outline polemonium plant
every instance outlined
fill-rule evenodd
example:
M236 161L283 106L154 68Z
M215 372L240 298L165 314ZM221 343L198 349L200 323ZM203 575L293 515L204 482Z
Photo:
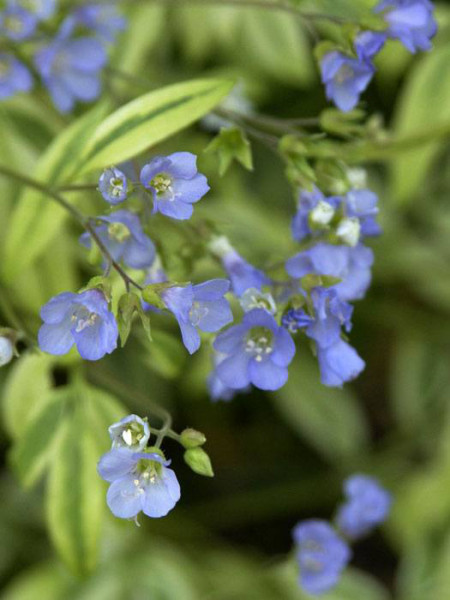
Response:
M184 345L191 354L198 350L201 341L198 330L206 332L216 332L234 320L228 301L224 296L228 291L230 286L229 281L222 279L215 279L196 285L178 286L170 287L162 291L161 297L166 306L175 316L179 324Z
M75 345L82 358L89 360L98 360L114 351L117 346L118 329L114 315L109 311L108 304L104 295L100 290L92 289L78 294L67 292L62 293L56 296L41 308L41 317L44 322L39 331L38 336L39 347L48 354L61 355L66 354Z
M312 519L298 524L293 531L293 535L296 547L296 554L300 570L299 582L302 589L311 594L316 595L322 594L336 586L343 571L351 559L351 551L348 545L336 532L329 523L325 521Z
M167 467L171 464L158 452L135 452L126 448L118 448L110 451L101 458L98 465L98 471L101 477L110 484L107 494L107 503L112 513L117 517L125 519L135 519L141 511L149 517L156 518L166 516L174 507L180 498L180 488L175 472Z
M295 355L295 345L289 333L277 323L273 316L263 309L253 309L245 314L241 323L232 327L218 335L214 343L215 350L227 356L216 366L216 373L225 386L234 389L242 389L251 384L263 390L277 390L286 383L288 376L288 366Z
M150 437L150 428L147 420L145 420L136 415L132 414L125 417L118 422L110 426L108 431L112 442L112 448L127 448L136 451L141 451L145 448Z
M430 50L432 46L431 41L437 31L437 25L434 15L434 6L430 0L382 0L375 8L376 12L381 13L388 25L387 33L391 38L398 39L410 52L414 53L419 50Z
M206 177L198 172L196 164L197 157L190 152L178 152L165 157L156 157L142 168L140 178L142 185L150 191L153 197L153 212L159 212L164 215L172 218L182 220L189 219L193 212L193 204L199 201L210 189Z
M11 55L4 53L0 53L0 99L4 99L14 95L20 92L27 92L31 90L33 86L33 79L31 73L25 65Z
M363 474L356 474L347 479L344 484L344 492L346 497L346 501L338 510L336 521L340 531L347 537L351 539L357 539L371 532L371 530L385 521L389 513L392 501L391 494L383 488L377 479Z

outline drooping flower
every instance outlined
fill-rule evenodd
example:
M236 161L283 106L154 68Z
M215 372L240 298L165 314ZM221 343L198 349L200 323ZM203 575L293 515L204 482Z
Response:
M293 334L298 332L300 329L304 329L313 322L313 318L306 314L303 309L290 309L283 315L281 323L283 327Z
M136 415L132 414L111 425L108 430L112 441L112 448L127 448L136 452L144 450L150 437L150 428L148 422Z
M141 511L149 517L158 518L167 515L173 508L180 498L180 487L174 471L167 468L171 461L167 461L157 452L135 452L127 448L115 448L101 457L98 466L98 473L106 481L111 483L107 493L107 503L112 513L117 517L125 519L134 519Z
M77 100L84 102L94 101L101 93L100 72L107 62L107 55L104 47L99 40L87 37L73 39L72 36L75 20L69 18L63 24L57 36L50 44L38 51L35 57L35 64L49 92L56 107L63 113L71 111Z
M386 42L387 36L385 33L381 32L364 31L357 36L355 40L355 49L359 59L369 61L380 51Z
M166 157L162 156L155 157L151 162L145 165L141 171L140 180L143 186L151 191L153 198L153 213L159 212L171 218L182 220L189 219L193 212L192 204L200 200L210 189L205 176L198 173L196 163L197 157L189 152L177 152Z
M39 347L44 351L56 355L66 354L71 348L75 344L82 358L89 360L98 360L106 354L113 352L117 346L118 329L113 313L108 310L108 304L102 292L97 289L91 289L78 294L67 292L62 293L54 297L42 307L40 314L44 322L39 331L38 336Z
M347 537L351 539L357 539L367 534L374 528L385 521L389 513L392 500L390 493L385 490L375 478L364 475L358 474L352 476L345 481L344 486L346 501L339 509L337 515L337 525L342 533Z
M286 383L288 376L288 366L295 355L295 345L289 333L277 323L273 316L263 309L254 309L245 314L241 323L232 327L218 335L214 343L215 350L228 356L216 366L216 373L225 386L234 389L242 389L251 384L263 390L277 390Z
M341 300L336 290L328 288L317 287L312 289L310 294L311 300L314 310L314 319L307 325L305 330L308 337L315 340L319 347L324 348L334 345L340 339L342 326L348 333L351 329L351 319L353 308L350 304Z
M114 205L121 203L126 199L127 195L128 182L124 173L115 167L112 167L105 170L101 175L99 179L99 190L106 201Z
M434 15L434 8L433 3L429 0L383 0L375 7L375 11L381 13L388 25L387 33L389 37L399 40L412 54L419 50L430 50L432 46L431 41L437 31L437 25Z
M265 285L270 285L271 281L264 272L256 268L242 258L240 254L236 251L225 236L216 236L210 242L209 247L211 251L221 262L231 282L233 292L239 297L243 295L245 291L251 288L259 290Z
M340 245L338 246L321 242L305 251L300 252L286 262L286 271L292 277L299 279L308 274L313 274L336 277L342 280L334 286L342 300L349 301L363 298L369 286L371 279L371 267L373 263L373 251L361 244L354 247Z
M161 292L161 297L166 306L175 316L179 324L184 345L191 354L197 351L201 342L198 330L206 332L216 332L234 320L228 300L223 296L228 292L230 285L229 281L224 279L215 279L196 285L179 286L170 287Z
M26 10L20 6L10 3L4 11L0 12L0 34L4 35L8 38L16 42L25 40L33 34L36 28L37 22L37 18L33 13Z
M30 72L25 65L12 56L5 53L0 53L0 100L14 95L19 92L25 92L30 91L33 86L33 79Z
M0 367L1 367L9 363L13 359L14 350L12 342L8 337L0 336Z
M297 241L301 241L306 237L327 227L333 218L336 210L342 198L337 197L325 197L323 193L314 185L313 191L301 190L299 195L297 212L292 221L291 228L293 238Z
M131 212L126 210L119 210L108 216L102 216L97 218L105 223L100 225L95 228L96 233L108 250L113 259L117 262L121 260L128 266L135 269L142 269L151 266L155 257L155 247L151 239L144 233L138 216ZM89 233L84 233L80 238L81 244L90 249L92 242L91 237Z
M298 524L293 531L294 540L296 544L297 558L300 569L299 583L301 588L310 594L318 595L330 590L337 584L343 571L351 558L351 550L344 540L343 541L327 521L312 519Z
M355 108L359 101L360 94L366 89L374 74L375 70L372 64L365 60L348 56L338 51L333 51L326 54L321 61L321 67L322 81L325 86L326 95L329 100L333 101L338 108L343 112L347 112Z
M116 6L105 4L98 4L95 3L79 7L75 12L75 17L79 23L94 31L104 38L108 42L113 42L117 34L126 28L127 22L124 16L120 14Z
M338 339L334 344L324 347L317 346L317 355L320 371L320 377L322 384L331 387L342 387L343 384L356 378L365 369L365 363L361 358L353 347L342 339Z
M225 359L227 355L215 352L214 355L214 368L207 377L207 386L212 402L223 401L230 401L236 394L236 390L226 386L219 377L216 370L217 365Z

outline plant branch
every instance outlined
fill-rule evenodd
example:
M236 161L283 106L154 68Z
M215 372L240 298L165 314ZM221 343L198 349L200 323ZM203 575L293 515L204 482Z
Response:
M58 204L75 218L90 235L100 250L105 259L119 274L123 280L128 290L131 285L142 291L143 287L133 280L112 257L104 244L96 232L93 219L85 216L72 205L65 200L58 191L53 190L44 184L25 175L17 172L3 165L0 165L0 174L16 181L21 184L32 188L46 195Z

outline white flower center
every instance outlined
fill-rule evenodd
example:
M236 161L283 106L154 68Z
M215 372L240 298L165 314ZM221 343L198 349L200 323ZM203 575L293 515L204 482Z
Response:
M263 327L256 327L251 329L246 339L245 346L245 351L253 356L257 362L261 362L265 358L269 356L273 351L273 334L271 330Z
M336 233L338 237L346 244L353 247L357 245L360 237L360 232L361 226L359 220L353 217L350 218L348 217L341 220L337 228Z
M316 207L311 211L310 216L311 220L314 225L323 226L327 226L331 221L335 213L335 209L328 203L324 201L320 200Z
M150 186L154 188L158 196L169 196L164 199L173 200L174 196L172 186L173 181L170 175L164 173L160 173L155 176L150 182Z

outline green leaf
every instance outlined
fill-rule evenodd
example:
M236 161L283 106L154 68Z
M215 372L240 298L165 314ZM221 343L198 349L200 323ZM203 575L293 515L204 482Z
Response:
M412 71L397 104L395 114L395 134L399 139L411 136L426 131L439 131L440 127L448 124L450 120L450 44L436 49L423 56ZM406 202L411 200L421 186L431 164L445 142L439 141L432 141L404 151L392 164L392 192L399 202Z
M241 19L242 23L241 30L243 38L238 48L241 60L244 55L252 64L254 68L267 74L279 81L294 85L307 86L314 78L315 71L308 39L302 26L297 19L285 14L262 10L260 11L242 11Z
M85 152L82 173L98 169L130 159L191 124L206 114L220 102L232 88L234 84L232 80L210 79L200 79L168 86L146 94L130 102L108 117L96 130Z
M52 391L44 402L40 404L40 409L28 423L21 436L14 446L11 455L11 462L23 484L27 487L34 485L44 471L52 452L60 430L61 419L68 393L65 389Z
M73 407L74 413L65 419L50 471L47 494L47 516L50 533L57 550L68 567L77 575L84 575L92 571L96 564L101 523L105 507L104 486L96 470L96 465L100 455L97 441L86 415L85 407L78 397Z
M368 429L364 414L348 385L342 390L326 387L320 383L319 372L312 359L303 354L290 370L288 383L273 396L274 401L291 426L330 461L339 463L358 456L368 447Z
M25 188L19 199L9 224L2 263L2 269L5 280L11 281L40 256L58 233L67 215L65 211L43 193L31 188ZM105 113L105 105L101 104L76 121L61 133L53 142L40 160L33 175L38 180L51 186L69 181L78 168L78 160L96 125Z
M42 405L48 397L52 385L51 370L54 359L48 355L31 353L21 357L14 365L8 378L2 394L2 405L3 421L9 434L14 438L20 437L26 428L29 420L33 418L35 413L40 411Z
M242 164L248 170L253 170L253 165L251 147L250 143L241 129L233 127L231 128L222 128L218 135L212 141L205 150L205 152L212 152L217 154L219 162L219 171L220 177L224 175L233 161L236 160Z
M122 347L125 345L131 330L133 316L136 312L140 318L145 331L151 341L150 319L143 310L140 298L134 293L128 293L121 296L118 305L117 319Z

